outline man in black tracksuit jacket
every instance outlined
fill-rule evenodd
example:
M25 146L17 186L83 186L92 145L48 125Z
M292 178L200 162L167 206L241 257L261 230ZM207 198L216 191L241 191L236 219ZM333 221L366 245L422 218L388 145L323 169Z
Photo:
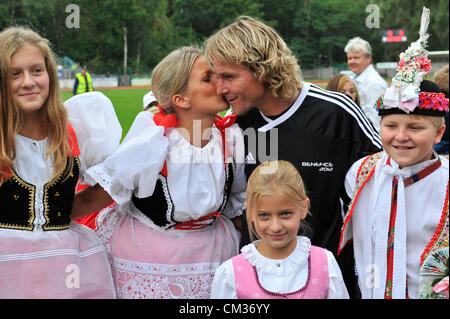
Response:
M286 160L291 162L299 171L304 181L310 201L310 215L305 219L311 229L305 235L311 239L311 244L325 248L334 253L342 271L350 296L354 298L358 296L354 267L352 245L348 246L342 254L336 257L340 231L349 201L344 188L344 181L347 170L358 159L381 150L382 144L378 133L359 107L345 94L325 90L313 84L304 82L297 62L279 35L271 28L259 21L249 17L242 17L209 38L206 43L206 54L217 76L216 82L217 90L233 107L233 113L238 115L237 122L243 130L246 150L245 169L247 178L260 163L269 160ZM241 246L250 242L244 217Z

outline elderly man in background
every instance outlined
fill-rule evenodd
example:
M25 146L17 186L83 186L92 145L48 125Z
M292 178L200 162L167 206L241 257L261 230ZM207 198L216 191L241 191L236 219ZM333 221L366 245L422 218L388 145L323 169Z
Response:
M387 83L379 74L372 65L372 50L370 44L366 41L359 37L355 37L348 42L344 49L347 55L347 61L349 69L355 74L353 80L357 86L361 100L361 106L365 114L370 120L378 131L380 130L379 118L375 109L374 105L379 96L384 93L387 87Z

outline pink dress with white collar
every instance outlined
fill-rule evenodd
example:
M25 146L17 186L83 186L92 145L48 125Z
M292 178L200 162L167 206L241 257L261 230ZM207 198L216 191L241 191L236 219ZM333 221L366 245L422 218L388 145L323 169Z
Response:
M312 245L307 237L298 236L296 248L290 255L283 259L271 259L261 255L257 249L260 241L244 246L241 250L241 254L226 261L216 270L212 286L211 299L273 299L277 298L306 299L348 299L349 297L340 269L333 255L330 251Z
M327 296L329 280L326 251L322 248L311 246L310 251L310 256L308 259L308 278L305 286L295 291L288 293L280 293L272 292L263 288L258 278L258 274L256 268L250 264L243 254L233 257L232 260L235 276L236 291L238 299L278 299L282 298L297 299L323 299Z

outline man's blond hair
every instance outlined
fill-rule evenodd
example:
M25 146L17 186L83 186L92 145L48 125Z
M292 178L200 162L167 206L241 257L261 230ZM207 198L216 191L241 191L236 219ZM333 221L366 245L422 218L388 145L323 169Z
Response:
M205 44L205 54L211 65L216 60L227 63L246 66L255 76L260 81L267 83L274 96L287 99L295 99L302 87L303 81L300 68L295 57L279 34L272 28L254 18L246 16L241 16L234 22L228 26L221 29L207 40Z

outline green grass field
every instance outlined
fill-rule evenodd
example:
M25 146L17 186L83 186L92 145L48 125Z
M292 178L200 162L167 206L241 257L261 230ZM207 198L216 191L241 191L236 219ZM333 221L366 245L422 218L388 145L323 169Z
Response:
M150 90L146 88L142 89L141 88L137 89L116 89L98 90L107 96L111 100L118 118L123 130L122 139L126 135L134 120L138 113L143 110L143 96ZM72 97L72 91L61 91L61 94L64 101Z

